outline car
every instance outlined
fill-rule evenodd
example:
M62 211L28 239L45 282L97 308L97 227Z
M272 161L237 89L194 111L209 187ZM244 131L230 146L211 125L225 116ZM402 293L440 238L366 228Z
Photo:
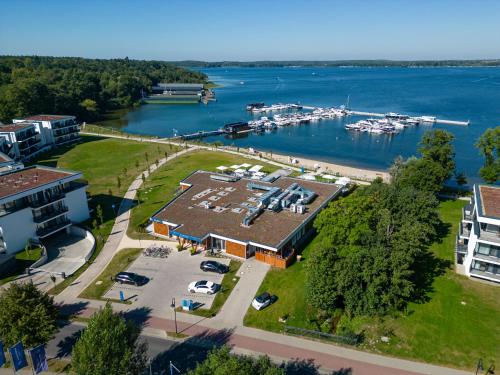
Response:
M119 272L121 273L116 274L114 278L115 281L121 284L129 284L137 286L140 286L145 284L148 282L148 278L135 273L129 272Z
M274 295L271 295L267 292L265 292L261 294L257 296L256 296L252 302L252 307L253 307L257 310L261 310L275 302L278 298Z
M216 293L218 289L218 285L210 281L203 280L201 281L194 281L188 285L188 291L191 293L201 293L210 295Z
M226 273L229 271L229 267L227 265L220 263L216 261L210 261L202 261L199 268L205 272L213 272L221 274Z

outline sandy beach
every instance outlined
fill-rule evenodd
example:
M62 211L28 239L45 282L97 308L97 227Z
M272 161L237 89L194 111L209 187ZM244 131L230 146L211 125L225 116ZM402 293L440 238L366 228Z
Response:
M282 163L289 164L295 167L299 167L322 174L330 174L334 175L338 173L341 176L349 177L353 179L371 181L380 176L385 182L388 182L390 177L388 171L357 168L321 161L314 160L300 157L290 156L265 152L262 154L267 158ZM292 161L296 161L296 163L292 163Z

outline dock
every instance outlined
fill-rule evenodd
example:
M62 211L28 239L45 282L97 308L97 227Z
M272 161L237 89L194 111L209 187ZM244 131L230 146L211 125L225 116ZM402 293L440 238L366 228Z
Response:
M436 118L433 122L428 122L430 123L434 123L450 125L464 126L468 126L470 123L470 121L460 121L441 119ZM366 112L360 111L349 110L349 114L354 115L373 117L378 117L383 118L387 115L386 114L370 112ZM411 118L417 119L419 117L409 116Z
M216 130L212 131L199 131L194 133L181 135L172 138L176 139L187 140L198 139L207 137L211 136L215 136L223 134L224 132L220 130Z

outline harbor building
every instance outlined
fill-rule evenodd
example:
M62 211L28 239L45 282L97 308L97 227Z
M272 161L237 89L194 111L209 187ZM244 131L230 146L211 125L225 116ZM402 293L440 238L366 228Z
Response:
M28 160L46 148L46 146L36 125L30 122L18 121L12 124L4 125L0 126L1 151L9 157L15 160Z
M45 146L52 147L74 142L78 141L79 139L80 124L76 120L76 116L56 115L36 115L20 119L14 119L12 123L33 123L35 126L37 131L40 135L42 141Z
M5 173L0 175L0 255L11 255L24 249L28 241L39 242L52 235L65 230L69 232L72 224L84 221L89 218L89 211L87 203L86 183L82 182L82 173L41 166L33 166Z
M258 260L280 268L286 268L294 261L297 249L312 230L314 218L332 200L340 194L343 187L338 185L304 180L288 177L280 177L272 182L258 181L232 175L218 174L205 171L196 171L180 182L180 193L151 217L153 234L162 237L175 239L183 246L190 246L194 248L222 252L232 256L245 259L254 256Z
M490 281L500 283L500 187L487 185L474 185L473 194L469 203L463 209L462 217L459 227L459 232L457 237L456 254L457 271L471 277Z
M203 84L191 83L158 83L157 85L152 87L151 95L143 98L144 102L152 104L174 104L178 103L182 104L197 103L201 101L207 92L211 93L210 90L205 91Z

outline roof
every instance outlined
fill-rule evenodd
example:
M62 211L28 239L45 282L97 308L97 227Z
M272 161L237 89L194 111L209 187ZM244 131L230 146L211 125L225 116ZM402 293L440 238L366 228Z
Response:
M0 163L9 163L13 162L13 159L11 158L7 155L2 152L0 152Z
M294 178L282 177L272 183L267 183L243 178L233 182L229 182L211 179L210 176L216 174L204 171L197 171L181 182L193 185L170 202L154 216L152 220L181 225L174 230L178 233L200 239L212 234L244 242L251 242L274 248L279 248L284 240L290 236L325 204L334 197L341 188L337 185L308 181L302 181ZM276 212L266 210L254 219L251 225L246 227L241 224L248 211L246 204L255 205L255 200L258 190L248 190L246 185L250 182L271 187L278 187L285 189L295 182L307 189L312 190L318 195L307 207L306 213L302 214L294 213L287 210ZM203 200L225 209L220 212L216 210L203 208L200 204Z
M483 215L489 217L500 219L500 187L484 185L479 185L479 193L481 202L481 207Z
M56 182L65 178L73 176L79 176L78 172L69 171L53 168L41 166L34 166L10 172L0 176L0 199L2 199L12 195L17 194L51 183Z
M14 132L32 127L35 126L31 123L27 122L22 122L18 123L5 125L0 125L0 132Z
M73 118L76 116L62 115L47 115L41 114L43 115L36 115L24 118L24 120L35 121L55 121L65 119Z

